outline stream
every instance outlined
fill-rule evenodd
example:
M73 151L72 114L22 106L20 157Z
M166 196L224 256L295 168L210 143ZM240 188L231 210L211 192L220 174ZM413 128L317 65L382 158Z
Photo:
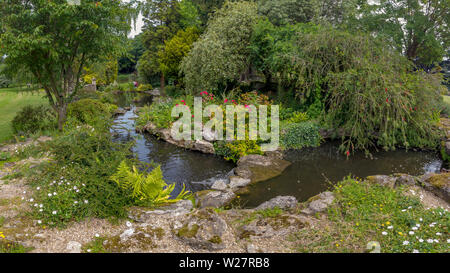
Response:
M289 195L294 196L301 202L328 189L332 185L348 175L352 175L363 178L370 175L387 175L395 173L405 173L413 175L418 175L430 172L439 172L442 162L437 153L424 151L411 151L401 150L372 152L373 159L366 158L363 152L356 153L348 159L338 151L339 142L328 142L318 147L286 152L285 159L293 163L281 175L272 179L250 186L250 194L244 195L239 198L239 206L246 208L256 207L263 202L280 195ZM226 177L233 169L235 165L217 156L204 154L180 148L149 135L136 133L135 128L135 120L138 116L134 113L135 107L151 103L151 98L144 97L140 102L135 102L129 97L118 97L119 106L123 107L131 104L132 108L124 114L115 118L111 131L116 141L124 141L135 140L136 144L133 148L133 152L140 161L161 165L164 177L167 183L176 183L176 187L173 193L176 196L185 184L187 190L194 192L209 188L216 179Z

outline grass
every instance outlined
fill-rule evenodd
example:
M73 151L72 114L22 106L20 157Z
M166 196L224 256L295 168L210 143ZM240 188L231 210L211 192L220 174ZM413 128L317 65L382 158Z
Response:
M355 179L348 178L338 184L334 190L336 198L335 203L328 211L329 224L313 229L304 229L294 236L293 240L298 242L297 252L371 252L379 246L379 251L385 253L407 253L418 252L422 253L437 252L441 253L448 252L448 244L449 240L448 231L450 214L442 209L425 209L418 198L405 195L405 188L399 188L393 189L376 185L371 185Z
M448 105L450 105L450 96L443 96L444 100L444 102Z
M29 105L36 105L48 103L47 99L44 96L44 92L40 91L25 91L19 88L5 88L0 90L0 117L1 115L0 124L0 143L8 140L13 137L13 133L11 125L11 122L14 117L24 106Z

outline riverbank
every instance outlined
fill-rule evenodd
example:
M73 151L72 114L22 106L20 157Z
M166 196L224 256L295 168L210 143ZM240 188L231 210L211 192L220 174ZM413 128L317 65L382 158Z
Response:
M196 208L188 199L171 206L154 209L135 207L128 209L128 219L111 222L100 219L90 219L70 223L66 228L51 228L41 225L28 214L33 203L30 199L34 189L29 186L24 177L13 178L12 173L24 166L34 166L40 163L38 159L28 159L4 165L0 171L0 252L7 252L126 252L175 252L179 253L200 252L241 252L245 253L268 252L368 252L368 242L378 242L382 252L448 252L448 216L449 204L429 190L433 188L444 189L449 187L450 174L428 175L420 177L404 176L380 176L363 179L345 179L327 192L311 198L306 202L299 202L293 197L277 197L253 209L229 208Z

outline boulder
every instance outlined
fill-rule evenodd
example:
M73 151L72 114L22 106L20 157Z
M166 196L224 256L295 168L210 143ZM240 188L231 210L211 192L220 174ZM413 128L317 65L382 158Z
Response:
M444 173L440 174L427 174L421 177L423 188L433 193L444 200L448 203L450 203L450 173Z
M202 191L195 193L196 201L198 207L203 208L210 207L217 208L222 207L228 204L234 199L236 195L231 191L224 191L204 190L206 191Z
M298 202L296 198L292 196L278 196L276 197L271 199L259 205L256 209L257 210L272 209L276 207L280 208L281 209L291 209L296 207Z
M220 180L217 180L212 184L211 189L214 190L222 191L226 191L227 187L228 187L226 181L227 180L222 179L218 179Z
M410 175L406 174L394 174L394 175L396 178L395 185L405 185L412 186L416 185L416 178Z
M230 179L230 182L229 187L233 190L244 187L250 184L252 180L244 178L237 176L232 176L228 179Z
M334 199L334 194L331 192L324 192L310 199L311 201L308 206L307 208L302 211L303 213L311 215L316 213L323 212L333 203Z
M226 246L223 240L223 237L228 229L227 223L212 209L202 209L194 212L181 222L181 227L173 230L178 239L196 249L201 249L210 251L214 251L224 249Z
M215 154L215 152L214 145L211 143L207 141L203 140L196 140L193 146L193 149L208 154Z
M272 157L260 155L248 155L243 157L237 162L237 166L235 170L235 174L243 178L250 179L252 183L264 181L277 176L281 174L291 163L282 159L276 157Z
M366 178L366 182L367 181L370 183L388 187L393 188L395 187L396 179L397 178L385 175L376 175L374 176L370 176Z

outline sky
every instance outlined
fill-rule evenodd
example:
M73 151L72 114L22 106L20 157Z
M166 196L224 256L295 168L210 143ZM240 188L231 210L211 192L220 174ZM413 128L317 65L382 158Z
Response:
M142 32L142 28L144 23L143 22L143 17L140 13L139 15L136 23L136 28L134 28L134 24L131 25L131 31L128 36L128 37L132 38L136 36L137 35ZM130 2L130 0L123 0L123 2Z

